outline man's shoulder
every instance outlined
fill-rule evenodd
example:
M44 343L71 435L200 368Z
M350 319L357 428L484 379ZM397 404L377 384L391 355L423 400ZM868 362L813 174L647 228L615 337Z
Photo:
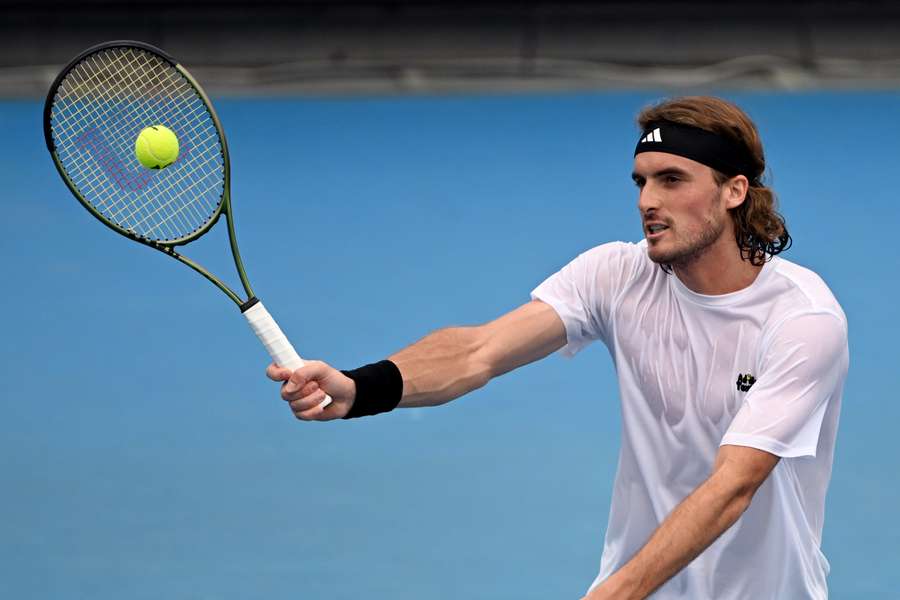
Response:
M846 321L845 315L837 299L831 289L820 275L811 269L780 257L774 257L772 265L775 277L772 278L776 284L785 287L785 296L790 299L789 306L798 312L825 312L832 313L842 321Z
M642 240L638 242L616 241L606 242L588 249L579 255L573 262L577 264L593 277L598 277L605 280L616 281L621 286L642 277L651 263L647 253L646 241Z
M591 248L581 253L578 258L588 262L600 264L607 264L611 261L615 262L624 261L636 265L650 260L647 255L646 241L642 240L638 242L618 241L611 241L602 243Z
M620 241L609 241L601 243L588 249L582 254L608 254L612 253L623 254L634 256L646 255L646 241L642 240L638 242Z

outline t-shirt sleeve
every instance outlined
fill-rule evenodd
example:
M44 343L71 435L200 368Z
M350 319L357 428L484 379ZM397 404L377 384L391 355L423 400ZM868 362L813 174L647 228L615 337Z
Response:
M641 265L645 251L641 245L622 242L610 242L596 247L581 254L556 273L549 277L531 292L531 297L551 305L564 323L568 342L561 350L564 355L572 356L592 341L598 339L608 341L609 327L612 309L619 294L636 275Z
M824 416L830 402L839 402L849 363L846 322L830 311L804 314L789 318L764 340L758 375L748 392L742 405L721 442L725 444L754 447L784 458L806 456L815 456Z

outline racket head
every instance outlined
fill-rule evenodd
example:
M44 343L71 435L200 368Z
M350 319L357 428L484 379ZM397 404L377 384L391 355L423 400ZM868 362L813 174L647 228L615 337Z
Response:
M190 242L207 232L230 205L230 168L227 144L221 124L206 94L185 68L163 51L141 41L122 40L103 43L81 52L60 72L49 89L44 108L44 139L60 174L79 202L104 224L126 237L156 247L169 247ZM145 126L164 125L177 135L180 147L178 159L168 167L154 171L141 165L133 151L137 137Z

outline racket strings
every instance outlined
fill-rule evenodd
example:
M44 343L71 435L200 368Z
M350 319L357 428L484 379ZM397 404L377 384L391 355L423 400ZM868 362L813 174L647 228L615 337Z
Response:
M165 207L179 201L177 195L161 203L158 196L150 196L151 202L129 204L125 202L106 206L111 218L131 230L142 229L139 225L147 224L149 217L160 213ZM165 238L175 237L178 231L191 230L193 221L199 220L203 222L205 215L195 210L189 217L180 213L187 207L193 208L193 204L182 204L167 221L176 221L174 228L168 223L158 223L156 228L146 226L148 237ZM128 77L122 81L126 83L137 83L145 87L146 97L152 100L158 95L158 90L163 89L163 81L160 76L158 65L154 65L155 72L141 73L130 66L113 63L111 69L120 68ZM135 170L145 180L129 178L124 181L126 188L142 187L150 174ZM113 139L120 140L124 139L120 128L113 125L112 129ZM112 87L112 95L127 93L127 86ZM133 109L127 119L133 122L136 116L134 109L138 104L126 105ZM96 72L91 72L91 79L87 80L93 84L100 78ZM124 147L120 144L117 150L122 153L131 151L130 145ZM119 184L124 183L120 171L115 171L115 178ZM150 209L154 209L138 222L134 222L136 218ZM173 188L178 189L178 182L173 182ZM141 114L139 118L147 118Z
M105 167L108 172L112 167L114 177L120 185L124 183L126 187L140 187L147 184L150 175L137 170L133 172L138 177L125 179L131 172L124 175L120 169L110 166L110 162L115 160L115 153L103 152L105 144L114 143L121 140L125 137L118 125L107 118L109 135L98 141L100 134L93 130L88 130L82 140L90 143L98 161L98 166ZM106 209L108 217L130 229L128 219L123 219L121 214L124 209L131 208L131 215L137 214L140 209L160 202L155 198L143 205L137 203L130 205L126 202L117 202L109 203L107 198L100 194L95 182L105 181L98 177L99 174L95 168L92 173L96 177L86 181L87 191L100 199L95 207ZM104 68L96 66L96 57L85 61L84 77L80 78L74 72L72 79L77 82L71 91L76 94L87 93L92 90L101 89L99 84L107 80ZM101 96L98 101L108 103L111 98L123 92L122 85L116 86L113 80L114 87L108 93ZM121 57L117 57L109 66L109 69L125 68L121 63ZM128 150L118 143L117 153L122 154ZM172 228L166 228L167 234L160 237L167 237L174 234ZM76 117L82 117L81 110Z
M133 88L135 83L144 88L144 96L156 102L165 90L165 82L162 77L163 71L159 63L150 65L151 69L142 72L130 63L123 64L122 56L118 56L106 71L88 68L90 76L86 81L95 87L98 82L108 82L108 78L103 77L110 70L118 69L127 76L113 86L110 94L104 94L103 101L108 102L110 97L130 92L129 88ZM151 198L157 202L129 204L123 201L117 206L108 206L112 218L132 229L137 229L136 225L145 225L151 216L157 215L170 205L180 203L179 195L174 195L167 201L161 204L156 197ZM202 222L205 216L202 212L198 212L193 203L181 203L169 217L158 223L157 231L149 230L150 234L158 238L165 238L174 235L173 231L190 229L192 223L198 219ZM133 122L136 115L134 109L142 106L134 103L127 105L131 110L130 119L123 119L122 122ZM112 132L116 140L127 139L122 134L121 127L112 126ZM137 223L132 220L148 208L155 206L153 210ZM177 81L180 85L180 92L190 91L190 87L184 81ZM124 146L120 143L118 150L122 154L132 151L130 145ZM125 180L126 187L135 187L135 179ZM187 208L194 209L189 218L181 214ZM179 180L172 182L173 189L178 189L183 177ZM177 221L175 230L169 225L169 221ZM135 172L147 178L149 173ZM138 179L138 188L146 182ZM140 114L141 119L146 118L146 114ZM206 208L211 212L216 207ZM117 181L122 184L122 176ZM117 170L116 175L121 175Z
M67 175L86 201L105 218L122 228L148 239L162 241L185 238L201 228L215 216L223 198L225 170L221 139L217 128L202 98L188 80L168 62L152 53L139 48L117 47L102 50L82 60L69 71L58 88L51 112L51 128L59 159ZM135 140L142 129L152 125L165 125L177 134L180 146L178 161L159 171L146 169L137 161L134 149Z
M97 159L97 164L90 174L92 178L88 178L83 181L90 198L97 197L96 208L104 209L108 218L133 231L137 228L130 223L131 218L156 206L155 213L162 205L158 196L149 196L144 203L130 202L102 193L106 187L96 185L98 182L107 183L99 169L112 170L113 179L122 187L143 187L149 180L150 174L136 169L130 172L121 170L121 162L115 159L117 153L120 157L131 149L121 144L121 140L126 139L120 125L107 118L107 128L109 135L104 136L93 129L88 130L79 141L90 144L90 149ZM100 89L99 84L107 80L104 69L95 65L95 59L86 61L84 77L79 79L75 73L72 78L77 82L71 92L78 94ZM157 239L163 239L177 236L178 228L163 227L161 222L155 231L151 230L147 236ZM123 92L122 86L118 85L97 99L102 102L109 103L110 99ZM124 68L119 57L109 65L109 69ZM178 224L181 229L190 228L189 222L182 220ZM109 144L118 146L114 152L104 151ZM80 118L84 110L75 115ZM125 210L129 211L127 215L122 214ZM123 119L122 123L129 122Z
M151 218L159 215L163 218L157 222L158 232L149 227L149 233L158 237L170 237L159 232L171 232L174 224L175 230L190 229L192 224L199 219L201 223L205 220L206 215L199 211L194 203L183 203L182 196L191 189L184 190L183 181L191 175L189 171L184 175L171 183L171 187L179 193L172 194L168 200L162 203L150 203L132 206L125 204L117 210L113 210L112 217L121 221L135 229L140 225L145 225ZM120 68L129 76L122 81L129 85L115 91L121 94L135 83L145 87L145 95L152 102L160 103L159 98L164 94L166 81L161 78L164 72L159 63L152 65L152 70L143 73L135 69L131 64L115 65L116 68ZM179 92L191 92L192 88L182 80L176 80L180 87ZM136 223L132 220L142 212L146 213L145 217ZM167 218L164 214L167 207L172 209ZM140 104L130 104L131 108L141 108ZM146 208L156 206L151 212L147 213ZM191 214L183 214L186 209L192 209ZM205 113L205 107L201 104L198 108ZM216 206L206 207L210 213ZM130 145L123 150L127 152L131 150ZM131 209L123 218L123 211ZM140 114L140 118L146 118L146 114ZM204 177L209 180L209 173ZM168 107L163 106L163 111Z

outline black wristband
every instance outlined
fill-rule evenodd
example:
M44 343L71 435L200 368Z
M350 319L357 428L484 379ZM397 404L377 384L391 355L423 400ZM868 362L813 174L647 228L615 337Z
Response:
M355 399L350 410L343 418L347 419L373 415L390 411L397 407L402 398L403 386L402 376L397 366L388 359L348 371L340 371L346 376L354 380L356 387Z

